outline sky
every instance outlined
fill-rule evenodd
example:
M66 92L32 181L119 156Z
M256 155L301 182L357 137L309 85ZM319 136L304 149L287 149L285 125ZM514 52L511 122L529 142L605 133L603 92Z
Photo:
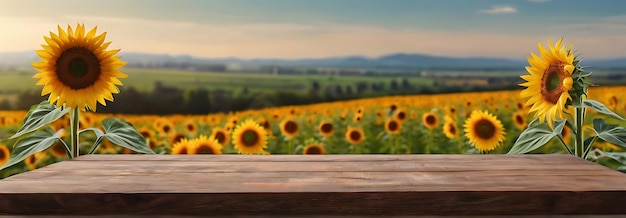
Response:
M626 57L626 1L618 0L367 0L136 0L61 0L53 1L19 0L0 0L0 52L15 52L39 49L44 42L43 36L56 31L56 27L84 23L87 28L98 26L98 32L107 32L107 41L112 41L110 48L120 48L123 52L138 52L215 58L220 57L297 59L355 55L373 57L394 53L413 53L457 57L501 57L523 60L532 52L537 53L537 43L547 44L550 38L555 41L562 37L584 58L593 59Z

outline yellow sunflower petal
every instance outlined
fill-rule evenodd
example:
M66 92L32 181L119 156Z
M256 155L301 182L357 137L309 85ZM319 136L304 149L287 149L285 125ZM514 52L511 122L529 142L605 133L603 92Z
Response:
M71 108L82 108L87 107L95 110L98 103L105 105L105 100L113 101L113 94L119 93L117 86L123 83L118 79L128 77L118 70L127 63L119 60L120 56L115 56L120 49L106 50L111 43L103 43L107 33L97 34L97 27L92 28L89 32L85 32L85 24L78 24L75 28L68 25L66 30L57 25L57 33L51 32L49 37L44 36L45 45L42 45L43 50L36 50L37 55L41 58L41 62L32 62L33 67L39 72L32 77L39 79L36 84L43 86L42 95L50 94L48 101L59 107L64 105ZM87 68L71 68L70 62L81 61Z

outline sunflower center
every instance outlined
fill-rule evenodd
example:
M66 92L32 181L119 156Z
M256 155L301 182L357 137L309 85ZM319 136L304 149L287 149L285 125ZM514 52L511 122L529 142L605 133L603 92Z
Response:
M456 129L454 125L449 125L448 130L452 135L456 135Z
M404 120L406 117L406 113L401 111L402 112L400 112L397 114L397 118L400 120Z
M285 124L285 128L284 126L286 132L290 134L295 134L298 130L298 124L294 123L296 122L291 121L287 121Z
M241 135L242 139L243 145L248 147L252 147L256 145L259 139L259 135L253 130L247 130Z
M307 149L305 152L307 154L322 154L322 150L317 146L312 146L308 148Z
M361 138L361 134L357 131L351 131L349 136L351 137L349 138L353 141L359 141Z
M490 139L494 136L496 128L494 124L488 120L484 119L482 119L476 123L474 130L479 137L486 140Z
M187 154L188 152L187 153L187 148L185 147L180 150L180 154Z
M394 121L390 121L388 125L389 132L390 131L394 131L398 129L398 123Z
M198 146L196 153L199 154L214 154L214 152L212 148L208 145L204 144L200 144L202 145Z
M150 132L146 131L147 130L143 130L139 132L141 133L140 134L145 138L149 138L151 136Z
M430 125L434 125L436 121L436 118L433 116L430 115L426 117L426 123Z
M541 89L540 87L541 94L544 100L553 104L557 103L562 93L564 92L562 88L564 80L568 77L568 73L564 70L565 64L561 63L552 63L544 73L541 82Z
M172 141L172 145L173 144L180 142L183 138L184 140L185 136L181 134L177 134L173 137Z
M98 80L101 74L101 70L100 63L97 56L90 50L80 47L76 47L65 50L56 61L56 72L59 79L64 85L76 90L77 90L89 87L95 84Z
M221 132L217 132L215 135L215 138L218 142L219 143L223 145L226 139L226 138L225 134Z
M525 123L524 122L523 117L519 115L516 115L515 118L516 123L521 124Z
M263 121L261 124L261 125L264 129L268 130L272 129L269 127L271 127L269 121Z
M164 132L165 133L169 133L171 129L172 128L168 125L163 126L162 128Z
M189 124L186 126L188 131L192 132L195 131L195 126L193 124Z
M55 144L52 149L53 149L54 153L62 155L66 153L65 147L61 144ZM3 157L2 158L3 153L1 152L0 152L0 161Z
M4 159L6 158L4 150L0 149L0 163L3 162Z
M333 131L333 125L329 123L324 123L323 125L322 123L321 129L323 133L329 133Z

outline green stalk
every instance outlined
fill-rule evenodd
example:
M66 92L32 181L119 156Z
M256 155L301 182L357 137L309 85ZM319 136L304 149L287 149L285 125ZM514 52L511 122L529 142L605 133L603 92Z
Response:
M80 155L79 148L79 137L78 133L79 127L79 109L77 108L73 108L71 112L70 119L70 142L71 154L70 159L73 158L77 157Z
M288 144L288 150L287 154L293 154L293 140L295 139L291 138L287 141L289 141Z
M575 111L575 117L576 115L575 123L576 127L575 136L575 155L582 158L583 157L584 149L583 132L584 110L586 110L582 107L577 107ZM582 101L581 104L579 105L582 105Z
M433 142L432 131L429 130L428 133L428 142L426 144L424 154L430 154L430 149L431 145Z

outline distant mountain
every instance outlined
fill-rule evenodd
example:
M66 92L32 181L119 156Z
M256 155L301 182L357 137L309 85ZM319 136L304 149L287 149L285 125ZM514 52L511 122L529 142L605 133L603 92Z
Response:
M192 64L233 64L243 66L273 66L296 67L318 67L341 68L380 69L486 69L518 69L524 66L525 62L501 58L478 57L474 58L461 58L445 57L417 54L410 54L400 53L382 56L377 58L371 58L360 56L334 57L324 58L298 59L250 59L228 58L196 58L188 56L179 56L159 55L136 53L127 53L123 54L124 60L130 63L160 63L169 62L180 63L184 62Z
M523 69L528 63L524 60L515 60L503 58L485 57L479 57L463 58L436 56L421 54L396 53L373 58L358 56L332 57L326 58L291 59L244 59L231 57L223 58L200 58L187 55L180 55L176 56L163 54L152 54L142 53L122 52L123 60L127 62L132 66L140 66L172 64L177 65L183 64L200 65L222 64L244 66L268 66L346 68L373 69L408 69L431 70L485 70L512 69L516 70ZM30 66L30 62L40 60L33 50L32 52L22 52L0 53L0 66ZM584 60L584 64L595 69L626 69L626 58L621 58L617 59Z
M40 60L36 53L33 51L25 51L23 52L14 52L0 53L0 66L30 66L31 62Z

